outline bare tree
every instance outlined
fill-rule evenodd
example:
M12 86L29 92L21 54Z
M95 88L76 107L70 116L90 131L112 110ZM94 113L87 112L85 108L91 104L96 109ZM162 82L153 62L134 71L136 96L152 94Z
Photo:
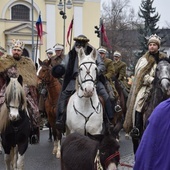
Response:
M105 1L102 5L103 10L102 11L102 17L104 20L104 22L109 40L112 47L112 51L118 50L122 53L123 57L123 60L128 64L130 64L133 60L134 55L133 52L134 49L132 49L136 43L136 39L132 38L134 37L129 30L136 30L136 29L140 23L141 25L141 20L137 17L133 8L129 6L130 1L128 0L111 0L109 4L108 5Z

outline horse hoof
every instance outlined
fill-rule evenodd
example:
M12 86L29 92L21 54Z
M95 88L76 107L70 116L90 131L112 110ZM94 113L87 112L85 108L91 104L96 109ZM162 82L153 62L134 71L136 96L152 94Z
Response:
M57 159L60 159L61 158L61 154L59 153L57 153L56 156Z
M129 140L130 138L129 134L127 132L125 135L125 139Z

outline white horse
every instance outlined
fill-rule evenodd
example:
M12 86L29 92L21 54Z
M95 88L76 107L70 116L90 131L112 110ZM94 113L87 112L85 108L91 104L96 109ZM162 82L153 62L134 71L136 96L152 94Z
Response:
M66 135L70 133L77 132L86 135L87 133L94 134L101 134L103 126L103 108L96 91L97 75L97 66L96 64L97 54L95 49L91 50L93 51L88 55L86 56L83 49L81 48L78 53L79 65L79 72L76 84L76 91L70 98L68 102L66 114Z

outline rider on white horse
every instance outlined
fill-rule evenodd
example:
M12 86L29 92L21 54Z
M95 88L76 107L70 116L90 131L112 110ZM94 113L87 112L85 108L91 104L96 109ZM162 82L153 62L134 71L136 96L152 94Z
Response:
M75 90L75 81L78 74L78 61L77 52L79 49L79 48L83 47L86 54L87 56L92 51L93 47L89 44L88 45L89 40L86 36L82 35L78 35L80 36L74 38L75 44L71 51L69 53L64 59L59 67L53 68L53 76L55 73L57 78L57 74L60 74L61 69L63 72L62 65L64 66L66 71L65 74L62 90L58 103L57 118L57 123L56 121L57 128L64 132L65 128L65 121L66 109L68 98L72 95ZM109 96L100 78L101 78L102 74L105 70L105 67L103 62L101 59L100 55L99 54L97 58L97 62L98 70L99 80L97 83L97 91L100 96L104 99L105 105L105 109L108 117L111 121L113 118L113 109L110 101Z

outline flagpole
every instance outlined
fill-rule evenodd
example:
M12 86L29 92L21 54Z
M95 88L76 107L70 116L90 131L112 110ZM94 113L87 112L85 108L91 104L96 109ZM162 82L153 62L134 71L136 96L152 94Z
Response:
M100 46L103 46L103 34L102 29L103 21L101 17L100 20Z
M34 8L33 4L33 0L31 1L32 9L31 7L32 11L32 57L31 57L34 62L34 19L33 6Z
M37 58L38 48L38 37L39 37L37 33L37 35L36 47L36 51L35 62L34 60L35 64L37 62Z

